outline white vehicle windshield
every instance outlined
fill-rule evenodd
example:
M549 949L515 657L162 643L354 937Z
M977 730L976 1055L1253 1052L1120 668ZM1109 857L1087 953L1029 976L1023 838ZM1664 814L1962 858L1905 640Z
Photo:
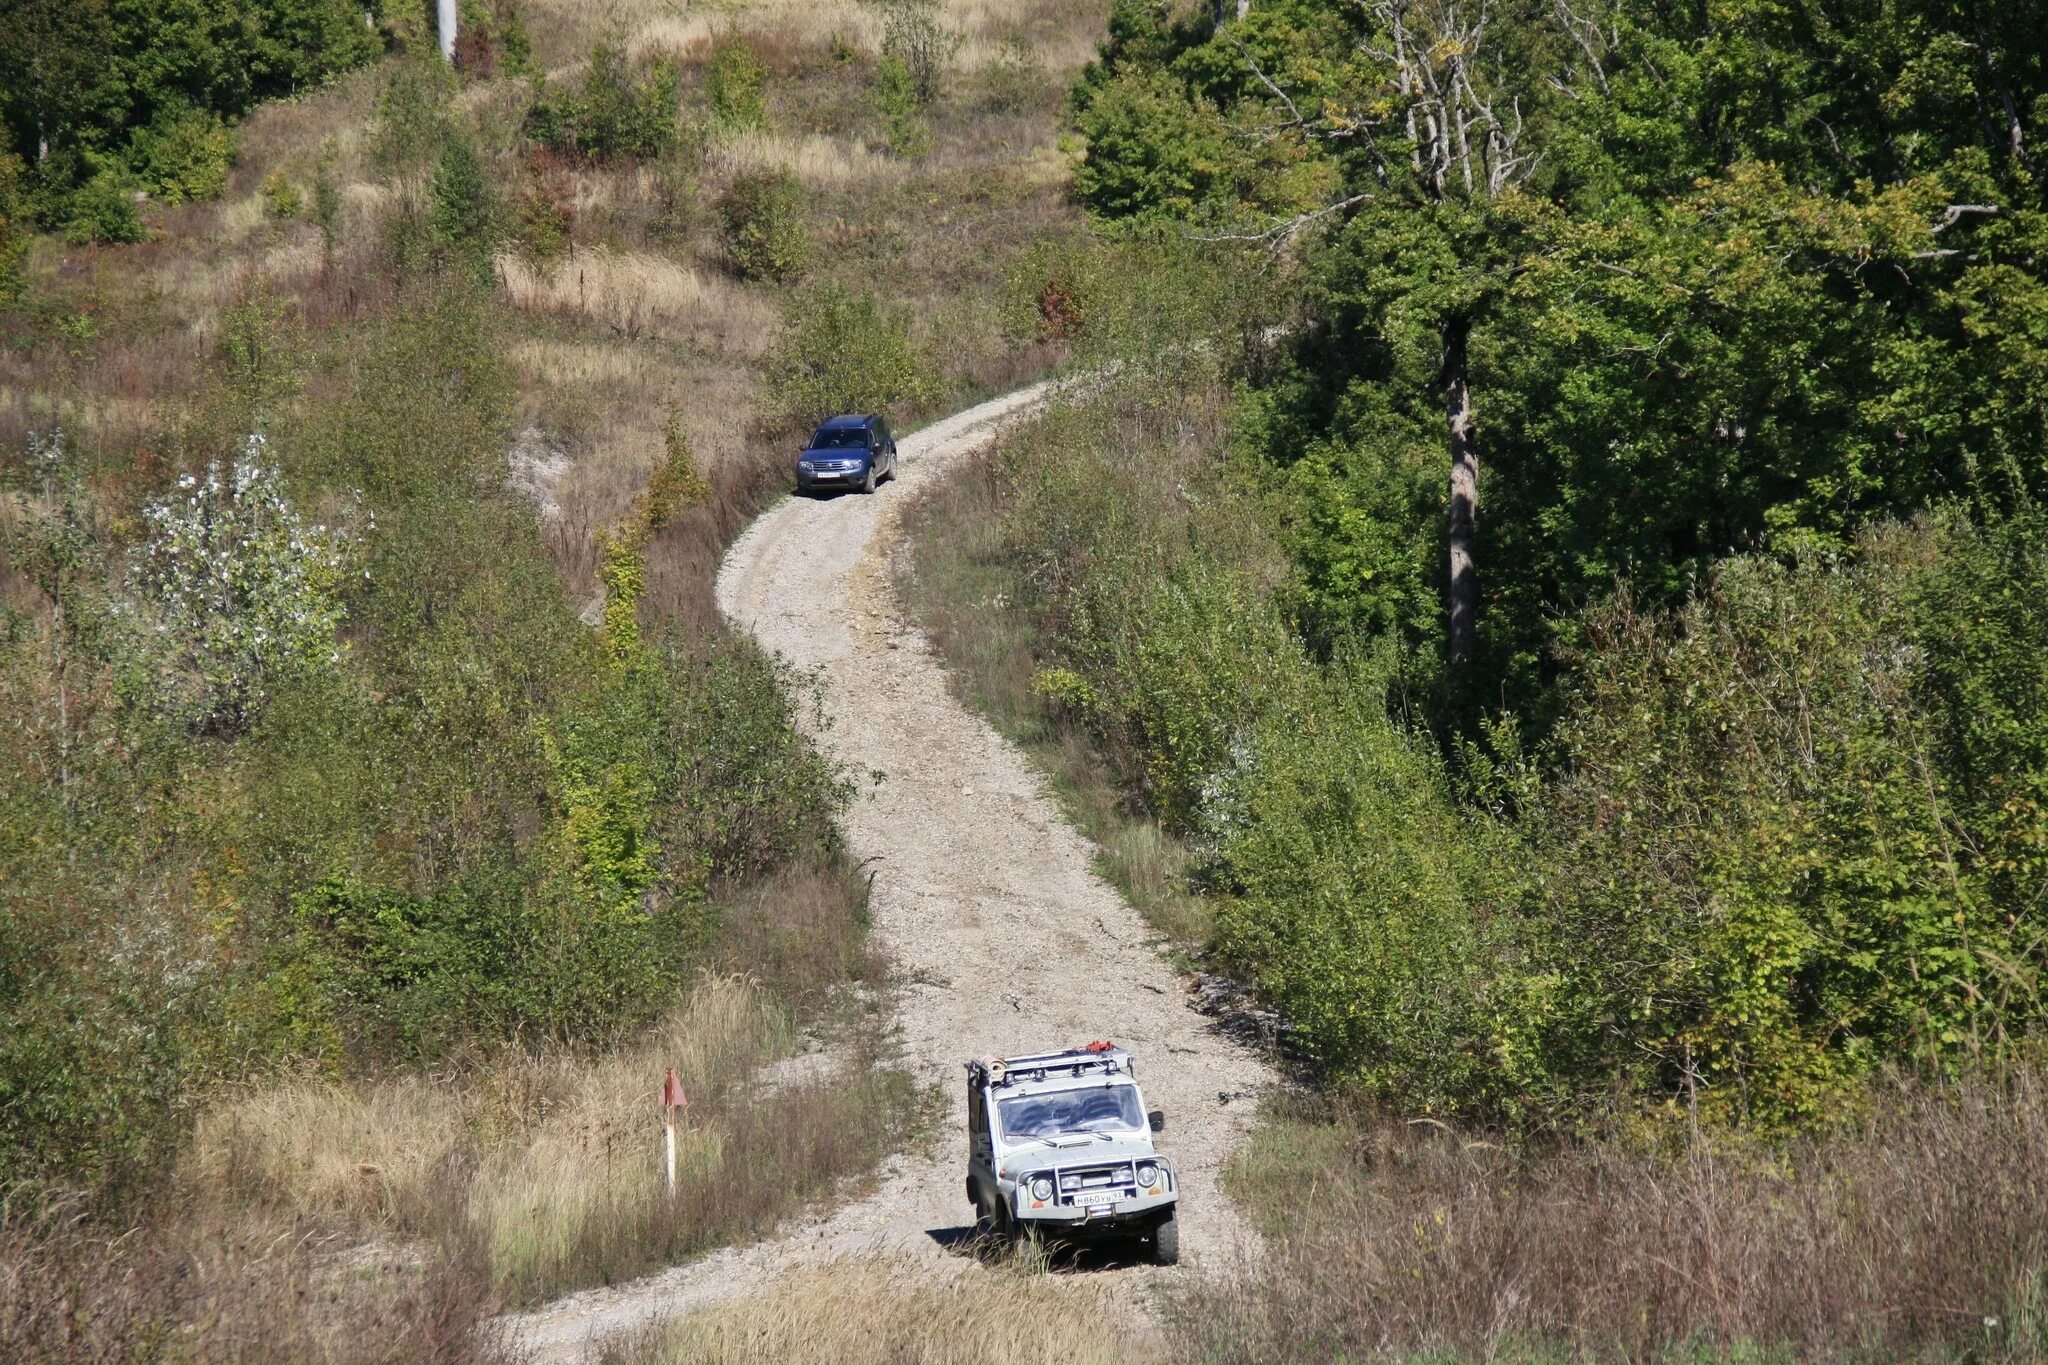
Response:
M1075 1133L1120 1133L1144 1131L1146 1123L1137 1087L1127 1084L1114 1084L1000 1099L998 1106L1002 1131L1010 1139L1040 1139Z

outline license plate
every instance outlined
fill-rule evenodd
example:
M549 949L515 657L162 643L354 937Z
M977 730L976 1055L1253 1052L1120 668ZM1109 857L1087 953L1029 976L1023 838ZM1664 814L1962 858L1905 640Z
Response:
M1114 1191L1090 1191L1077 1193L1072 1200L1077 1207L1101 1207L1114 1205L1118 1197Z
M813 477L816 479L836 479L842 477L841 473L837 471L819 470L814 473Z

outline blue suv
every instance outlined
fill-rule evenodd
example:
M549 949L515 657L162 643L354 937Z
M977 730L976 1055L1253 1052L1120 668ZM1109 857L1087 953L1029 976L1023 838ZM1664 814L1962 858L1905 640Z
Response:
M796 461L796 480L798 492L815 492L830 489L860 488L863 492L872 493L880 481L894 477L896 466L896 446L886 421L878 415L858 414L832 417L819 426Z

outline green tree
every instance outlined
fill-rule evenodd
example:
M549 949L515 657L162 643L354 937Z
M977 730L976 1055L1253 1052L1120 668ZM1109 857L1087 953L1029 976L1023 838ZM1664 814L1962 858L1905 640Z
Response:
M431 237L438 250L487 286L493 279L493 253L506 233L506 215L495 184L471 140L457 135L449 139L431 183L429 221Z
M936 377L929 357L912 341L908 308L885 308L874 296L834 283L810 288L793 298L769 361L771 381L782 415L793 425L808 428L829 415L848 412L899 412L928 403L937 391Z

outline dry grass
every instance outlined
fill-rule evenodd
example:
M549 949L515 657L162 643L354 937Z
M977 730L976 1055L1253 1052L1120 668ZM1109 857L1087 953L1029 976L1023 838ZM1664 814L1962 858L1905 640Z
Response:
M358 1365L465 1365L498 1358L483 1321L490 1307L483 1283L447 1248L427 1247L410 1256L347 1260L318 1235L249 1221L101 1224L57 1203L28 1218L0 1208L0 1358L21 1365L167 1360L218 1363L297 1361Z
M1263 1216L1272 1251L1264 1273L1234 1286L1207 1285L1178 1299L1175 1325L1181 1351L1210 1360L1528 1356L1644 1360L1745 1351L1801 1360L1948 1358L2040 1360L2048 1348L2048 1076L2035 1070L2004 1081L1901 1086L1873 1095L1868 1114L1832 1133L1759 1151L1717 1152L1703 1145L1665 1157L1610 1141L1536 1155L1431 1125L1350 1118L1273 1121L1239 1161L1234 1184Z
M930 1267L875 1259L844 1259L779 1280L770 1293L709 1308L608 1348L605 1365L954 1365L960 1362L1042 1362L1063 1365L1129 1365L1167 1358L1136 1324L1127 1286L1108 1276L967 1273L936 1282Z
M550 66L575 62L587 49L588 34L607 32L622 35L625 49L636 57L698 55L716 35L731 27L769 37L782 48L824 47L837 38L872 52L881 44L882 24L875 10L857 0L730 0L717 4L694 4L687 0L603 0L591 5L572 0L535 0L529 7L529 22ZM1069 73L1093 56L1098 6L1066 0L946 0L946 24L963 39L955 59L961 70L972 71L1003 57L1005 40L1023 40L1038 50L1050 70Z
M258 1213L279 1225L326 1227L351 1236L458 1236L475 1248L479 1264L500 1293L519 1299L618 1276L770 1227L804 1197L864 1168L890 1146L909 1117L909 1091L900 1077L874 1069L867 1055L810 1085L752 1094L745 1078L794 1049L790 1020L757 985L733 977L706 976L680 1009L642 1036L596 1058L508 1053L457 1077L408 1077L357 1085L317 1081L277 1084L211 1111L201 1122L178 1173L177 1185L207 1208ZM674 1065L693 1101L678 1144L678 1194L661 1198L657 1096L664 1067Z
M596 323L627 340L650 336L748 357L760 355L780 317L764 294L739 287L724 276L684 266L664 256L638 251L616 251L600 247L583 250L544 271L511 254L500 256L497 266L507 299L518 309L545 316L564 317Z

